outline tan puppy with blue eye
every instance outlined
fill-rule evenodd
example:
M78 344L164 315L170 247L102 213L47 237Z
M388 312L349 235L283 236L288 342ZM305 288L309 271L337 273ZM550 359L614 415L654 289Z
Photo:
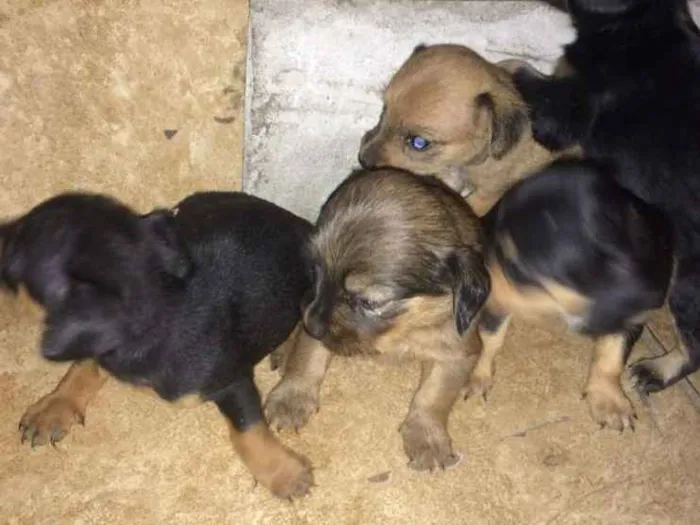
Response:
M310 258L315 269L314 295L303 314L304 327L297 346L289 352L282 367L283 377L265 402L270 425L285 428L301 428L318 408L319 391L332 355L384 357L391 359L417 359L421 364L420 383L400 430L410 466L420 471L454 465L460 457L453 452L446 422L453 405L467 381L471 368L480 350L478 335L469 325L488 295L489 280L481 253L479 221L462 197L436 178L419 176L399 170L386 169L373 172L359 171L352 174L334 192L321 210L310 244Z
M553 154L533 139L526 105L512 82L510 72L517 61L508 61L503 67L490 63L470 49L459 45L444 44L417 47L409 58L394 75L384 93L384 108L378 124L363 136L359 153L359 162L364 168L395 167L423 175L435 175L463 196L478 215L484 215L513 183L549 164L554 158L576 154L577 148Z

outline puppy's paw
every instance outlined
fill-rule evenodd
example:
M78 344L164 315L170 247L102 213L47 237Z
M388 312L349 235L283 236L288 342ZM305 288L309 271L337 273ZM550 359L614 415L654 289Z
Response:
M626 429L634 430L634 421L637 417L633 408L630 402L618 385L601 382L592 384L587 386L584 396L588 403L593 419L602 427L609 427L622 432Z
M32 447L49 443L53 445L62 440L69 432L74 423L84 424L84 414L74 403L71 399L58 395L49 394L30 406L20 420L19 427L22 443L29 441Z
M487 400L487 396L493 385L493 375L488 373L483 373L476 369L474 369L470 375L467 385L465 397L478 397L485 403Z
M293 429L298 430L306 425L311 416L318 411L318 398L317 389L305 386L291 381L287 382L281 381L269 394L265 404L266 415L270 426L278 430L285 429Z
M257 479L268 488L276 497L288 499L299 498L307 495L314 484L313 472L310 461L305 457L283 446L284 453L280 454L270 465L270 470Z
M658 361L654 358L647 358L636 362L630 367L630 371L635 387L641 396L645 396L652 393L661 391L667 386L661 370L657 366Z
M445 427L427 415L410 414L402 425L400 430L403 441L404 450L409 459L408 467L420 471L452 468L461 462L461 455L453 453L450 438Z

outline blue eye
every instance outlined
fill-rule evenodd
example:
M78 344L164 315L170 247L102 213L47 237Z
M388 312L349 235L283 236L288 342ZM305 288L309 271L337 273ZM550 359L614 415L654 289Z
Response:
M430 146L430 142L422 136L408 136L408 143L411 148L417 151L424 150Z

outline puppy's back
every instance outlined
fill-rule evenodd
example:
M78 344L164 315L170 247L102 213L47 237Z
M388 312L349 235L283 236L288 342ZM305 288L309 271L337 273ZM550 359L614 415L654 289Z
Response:
M542 282L553 281L594 300L605 298L612 304L611 297L617 293L633 294L637 304L629 307L639 308L643 302L658 308L662 302L669 284L673 263L673 242L669 222L663 214L618 185L607 169L585 161L567 160L557 162L541 172L517 184L509 190L485 219L485 241L487 257L500 265L511 281L522 286L542 286Z

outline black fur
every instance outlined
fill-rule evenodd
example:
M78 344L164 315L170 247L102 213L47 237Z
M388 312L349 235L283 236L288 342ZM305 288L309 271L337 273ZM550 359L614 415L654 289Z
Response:
M569 7L578 38L565 48L565 57L573 72L571 76L559 78L537 78L523 70L516 72L515 81L532 111L534 136L546 146L555 150L580 141L587 156L614 162L617 181L640 198L664 211L673 223L678 260L678 273L669 298L669 304L687 353L684 364L677 366L668 361L642 363L633 369L643 392L662 389L700 368L700 196L700 32L692 20L686 0L621 0L608 2L605 10L594 0L570 0Z
M591 299L590 309L575 327L581 332L593 336L625 332L638 325L633 319L636 315L662 306L671 278L673 267L673 252L671 228L664 215L617 185L605 170L589 162L568 160L555 162L549 168L518 183L510 189L485 218L485 247L487 259L496 261L511 280L519 285L541 287L543 281L553 281ZM516 259L504 253L499 239L511 238L517 254Z
M240 193L198 193L182 201L174 211L159 210L142 217L116 201L100 195L66 194L47 200L22 217L1 227L3 252L0 261L1 280L13 290L23 285L47 313L42 346L43 356L56 361L93 358L116 377L136 384L152 386L167 401L195 392L214 402L240 431L262 420L260 397L253 381L253 366L285 340L300 319L302 297L310 285L301 251L312 225L271 203Z

